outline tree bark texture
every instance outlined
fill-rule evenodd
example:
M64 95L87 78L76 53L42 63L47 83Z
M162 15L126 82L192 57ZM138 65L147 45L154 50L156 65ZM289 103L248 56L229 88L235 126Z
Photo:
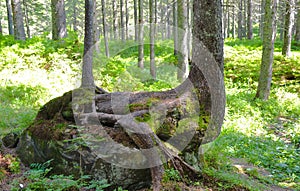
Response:
M21 0L13 0L11 1L12 7L13 16L14 30L14 35L15 39L20 40L25 40L26 38L25 30L24 27L23 16Z
M84 45L83 63L82 70L82 81L81 86L85 88L91 88L95 87L93 74L92 70L93 66L93 49L92 51L93 45L93 20L94 0L85 0L85 26Z
M295 0L287 0L286 3L285 18L284 35L283 40L282 55L286 57L290 57L291 53L291 45L294 21L294 12Z
M6 0L7 14L8 21L8 25L9 35L14 35L13 23L13 19L12 12L11 4L10 0Z
M299 42L300 40L300 0L298 0L297 5L297 14L296 25L296 29L295 40Z
M300 42L300 1L298 0L297 5L297 13L296 26L296 30L295 41Z
M65 38L67 35L66 20L65 5L64 0L51 0L51 4L52 20L52 38L53 40L57 40L63 38Z
M247 12L248 10L247 19L247 23L248 21L247 28L248 29L247 32L248 30L247 35L248 39L252 39L253 37L253 25L252 10L253 12L252 8L252 4L253 4L252 0L248 0L248 7Z
M263 100L267 100L269 96L272 78L272 67L274 59L274 43L276 36L276 18L277 4L277 0L265 0L265 14L264 18L263 39L263 47L262 60L261 65L260 74L257 91L256 96L256 98L259 98Z
M187 1L185 0L178 0L177 3L178 25L178 29L175 29L180 31L178 34L178 50L177 54L178 62L178 67L177 78L180 82L187 78L189 73L188 54L188 34L189 30L188 25Z
M31 38L30 27L29 20L28 11L27 0L23 0L24 10L25 18L24 16L25 20L26 29L27 37L30 38Z
M150 73L153 79L156 79L156 73L155 56L155 34L156 30L155 15L155 2L152 1L154 0L149 0L149 4L150 20Z
M144 30L143 11L143 0L138 0L138 8L139 12L138 16L139 22L138 29L139 27L139 34L138 57L138 67L142 69L144 69Z
M108 38L107 31L106 16L105 1L106 0L101 0L102 6L102 16L103 32L104 36L105 48L106 57L110 57L109 50Z
M124 7L123 8L124 4L123 0L120 0L120 24L121 28L120 26L121 38L122 42L126 41L125 40L125 32L126 28L125 30L124 19L124 9L123 11Z

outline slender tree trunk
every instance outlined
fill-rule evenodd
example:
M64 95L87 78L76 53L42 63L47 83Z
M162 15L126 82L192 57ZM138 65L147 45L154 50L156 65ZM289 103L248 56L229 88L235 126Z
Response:
M242 15L243 3L242 5L243 0L239 0L239 4L238 17L238 38L241 39L243 38L243 24L242 26L243 20L243 13Z
M25 17L25 21L27 36L29 38L31 38L30 30L29 23L28 9L27 4L27 0L23 0L24 9Z
M247 27L248 31L247 29L248 32L247 35L248 39L252 39L253 37L253 26L252 11L253 11L252 8L252 0L248 0L248 7L247 11L248 9L248 14L247 20L248 22Z
M14 31L14 35L15 39L20 40L25 40L26 38L24 27L23 16L22 8L21 4L21 0L12 0L12 9L13 15Z
M124 43L125 39L125 30L124 25L125 27L124 22L124 16L123 5L124 7L123 2L123 0L120 0L120 21L121 29L120 27L121 32L120 30L121 34L121 39Z
M233 7L232 20L232 38L235 38L236 31L235 28L235 7Z
M177 9L178 15L178 29L180 29L180 35L178 35L178 44L179 52L177 52L178 63L177 80L182 81L188 77L189 72L188 67L189 67L188 62L188 50L187 46L188 42L187 36L188 38L187 10L187 1L185 0L177 0L177 4L178 10Z
M166 38L169 39L171 38L171 26L170 28L171 24L170 20L171 14L171 6L169 5L169 1L167 0L167 4L166 19L166 30L165 28L166 32Z
M85 25L84 44L84 53L83 57L82 76L82 80L81 87L86 88L93 88L95 87L93 74L92 70L93 66L93 53L92 49L93 45L93 20L94 16L93 12L94 8L94 0L85 0Z
M65 38L67 35L66 22L65 5L64 0L51 0L52 24L52 38L53 40L57 40L63 38Z
M114 39L116 40L118 38L117 27L118 23L117 18L117 0L112 0L112 5L113 19L112 17L113 21L113 29Z
M7 14L8 25L9 35L14 35L13 22L12 10L10 0L6 0Z
M129 36L129 30L128 32L129 28L128 30L129 19L128 4L128 0L125 0L125 22L126 34L125 35L127 40Z
M153 79L156 79L156 74L155 57L155 23L155 2L152 1L154 0L149 0L150 23L150 73Z
M230 31L231 33L230 29L231 31L230 24L231 23L230 16L230 6L228 6L227 11L227 37L230 37Z
M300 0L298 0L297 5L297 16L296 25L296 29L295 40L299 42L300 40Z
M105 45L105 52L107 57L110 57L109 51L108 38L107 31L106 16L105 1L106 0L101 0L102 6L102 18L103 30Z
M276 36L276 20L277 4L277 0L265 0L265 14L264 18L263 39L263 47L262 60L261 65L260 74L257 91L256 96L256 98L259 98L263 100L267 100L269 96L272 78L272 67L274 58L273 53L274 55L274 44Z
M138 23L138 5L137 0L134 0L134 19L135 33L135 41L137 42L139 38L138 39L139 34L138 36L139 33L138 30L139 32Z
M139 4L138 3L139 15L139 39L138 56L138 67L142 69L144 69L144 29L143 12L143 0L138 0Z
M242 30L243 38L247 38L247 0L243 0L242 3L243 1L243 7L242 5L243 9L243 18L242 20L243 22L242 27L243 25Z
M158 26L159 27L158 30L160 31L161 35L161 39L164 40L165 38L165 23L166 19L165 19L164 15L166 11L166 6L163 6L163 1L160 1L159 8L160 6L160 22Z
M73 8L72 6L73 10L73 29L74 31L78 31L77 24L77 0L73 0L73 5L72 3Z
M2 22L2 15L0 15L0 36L3 35Z
M179 51L178 46L178 1L174 1L173 4L173 30L174 46L174 55L177 56L178 54L178 49Z
M278 19L278 24L280 36L280 40L282 41L284 37L285 20L286 10L286 2L282 1L279 1L278 4L278 12L279 12L278 14L282 16L279 18Z
M263 33L264 28L264 24L265 10L265 1L267 0L261 0L261 10L260 25L260 35L263 40L263 36L264 32Z
M288 0L286 3L286 11L285 20L284 35L284 39L282 50L282 55L288 57L290 57L291 53L291 46L292 36L294 21L294 11L295 1L293 0Z
M94 1L93 10L93 40L94 50L98 53L100 53L99 41L100 39L100 32L98 18L97 5L96 0Z

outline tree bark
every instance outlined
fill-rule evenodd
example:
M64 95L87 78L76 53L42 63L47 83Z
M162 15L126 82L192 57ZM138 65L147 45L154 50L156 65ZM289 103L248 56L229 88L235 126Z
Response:
M10 0L6 0L7 14L8 21L8 25L9 35L14 35L13 22L12 10Z
M238 14L238 38L241 39L243 38L243 24L242 26L243 20L243 16L242 11L243 7L242 4L243 0L239 0L239 4L238 9L239 7Z
M142 69L144 69L144 29L143 12L143 0L138 0L139 4L138 2L139 17L138 15L139 23L139 38L138 55L138 67Z
M277 0L265 0L265 14L264 18L263 39L263 49L261 66L259 79L256 97L263 100L267 100L269 96L272 78L272 66L274 59L274 44L276 36L276 18L277 4Z
M294 21L294 12L295 0L287 0L286 3L286 9L285 14L286 12L285 19L284 35L284 39L282 50L282 55L286 57L290 57L291 53L291 46L292 36Z
M247 20L248 22L247 27L248 31L247 29L248 32L247 35L248 39L252 39L253 37L253 26L252 11L253 11L252 8L252 0L248 0L248 7L247 11L248 9Z
M31 38L30 28L29 25L30 27L29 22L28 10L27 1L25 0L23 0L24 9L25 17L25 21L26 29L27 37L30 38Z
M77 0L73 0L72 6L73 12L72 16L73 14L73 29L74 31L78 31L77 24L78 26L77 21Z
M134 0L134 20L135 34L135 40L136 42L140 39L138 37L139 35L138 20L138 5L137 0Z
M113 18L113 29L114 39L116 40L118 38L117 27L118 23L117 16L117 0L112 0L113 17L112 20Z
M96 53L100 53L100 47L99 43L100 37L100 31L98 18L99 14L98 16L97 5L98 7L96 0L94 1L93 10L93 49L94 49Z
M154 0L149 0L150 23L150 73L153 79L156 79L156 73L155 56L155 34L156 30L155 15L155 2L152 1Z
M236 31L235 24L235 6L233 6L232 19L232 38L235 38Z
M128 29L129 25L128 27L129 21L129 17L128 4L128 0L125 0L125 26L126 30L125 39L128 39L129 37L129 27Z
M298 0L297 5L297 16L296 25L296 29L295 40L299 42L300 40L300 0Z
M106 16L105 1L106 0L101 0L102 6L102 18L103 30L105 45L105 51L106 57L110 57L109 50L108 38L107 31Z
M91 88L95 87L93 74L92 70L93 60L93 49L92 51L93 43L93 20L94 0L85 0L85 26L84 45L83 63L82 70L82 78L81 87L86 88Z
M189 73L188 54L188 30L187 11L187 1L185 0L179 0L177 1L177 5L178 11L177 9L178 19L178 30L180 30L180 34L178 36L178 49L179 51L177 52L178 64L177 79L182 82L183 80L187 78Z
M266 3L265 1L267 0L261 0L261 4L260 8L261 6L261 10L260 25L260 36L263 40L263 36L264 32L263 33L264 29L264 25L265 11L265 5L266 7L265 3Z
M57 40L63 38L65 38L67 35L66 22L65 5L64 0L51 0L51 4L52 22L52 38L53 40Z
M121 39L123 43L125 40L125 29L124 20L124 16L123 5L124 7L123 2L123 0L120 0L120 23L121 29L120 27L121 32L120 30L121 34Z
M25 40L26 38L24 27L23 16L22 8L21 4L21 0L13 0L11 1L12 5L13 18L14 28L14 35L15 39L20 40Z

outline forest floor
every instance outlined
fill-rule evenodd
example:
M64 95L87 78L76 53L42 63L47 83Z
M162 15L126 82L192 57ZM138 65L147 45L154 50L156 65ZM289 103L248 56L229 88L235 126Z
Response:
M282 41L276 41L275 48L272 88L269 100L265 101L254 99L258 82L262 47L260 38L250 40L226 39L225 44L225 67L224 71L227 99L226 114L221 134L214 142L204 145L206 166L203 170L203 178L187 185L178 179L175 172L171 170L166 173L167 179L163 184L165 190L263 190L300 190L300 53L299 44L293 41L291 58L284 58L281 54ZM34 37L24 42L14 41L12 37L6 36L0 36L0 139L10 131L19 134L32 123L40 107L50 100L72 89L80 70L83 46L81 41L74 39L76 35L70 35L63 43L52 41L43 37ZM176 78L177 70L172 41L163 41L156 44L157 73L159 81L152 81L149 72L149 56L145 60L145 70L139 71L136 67L138 47L134 46L133 42L128 42L124 48L121 42L110 42L110 48L119 49L118 54L107 60L103 54L96 59L95 74L96 84L110 92L121 91L156 91L169 89L178 85ZM24 167L15 154L13 149L2 149L0 156L0 190L22 190L20 186L29 185L39 191L39 187L47 185L56 178L62 179L62 175L50 178L43 172ZM72 178L64 176L62 186L76 185L84 190L85 185L81 182ZM149 53L148 45L145 49L145 54ZM106 52L101 44L101 53ZM101 187L104 183L95 186Z

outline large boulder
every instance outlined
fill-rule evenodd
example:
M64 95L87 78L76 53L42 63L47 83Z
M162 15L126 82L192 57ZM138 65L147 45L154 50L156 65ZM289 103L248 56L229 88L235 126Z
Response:
M52 168L51 173L56 174L74 175L75 177L79 177L83 174L90 175L97 180L101 180L106 179L110 185L111 183L110 189L112 190L120 186L125 189L132 190L137 190L141 188L149 187L151 183L151 175L149 169L133 169L125 168L115 165L104 160L96 153L92 147L85 143L77 129L73 119L70 116L72 112L71 108L72 92L68 92L61 97L55 99L47 103L39 112L34 123L21 134L17 148L17 152L20 158L25 165L29 165L33 163L43 163L52 159L51 166ZM109 133L117 139L122 139L121 142L126 142L131 145L129 138L120 137L120 133L115 128ZM103 148L104 150L111 148Z

